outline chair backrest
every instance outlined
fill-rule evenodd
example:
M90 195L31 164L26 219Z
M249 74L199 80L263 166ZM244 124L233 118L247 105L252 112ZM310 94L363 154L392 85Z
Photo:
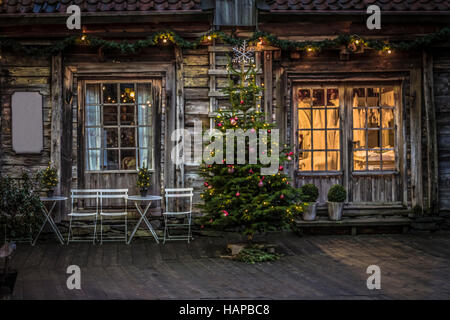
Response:
M126 213L127 211L128 190L129 189L99 189L100 206L101 210L103 210L104 200L110 199L116 199L118 200L123 199L124 201L124 208Z
M74 212L74 201L77 200L83 200L92 199L89 202L95 199L95 205L97 210L98 208L99 190L97 189L72 189L71 192L71 211Z
M166 211L175 212L191 213L192 211L193 197L193 188L167 188L169 189L165 189L166 207ZM183 198L187 199L189 200L188 207L188 211L182 210L177 211L175 210L170 210L170 205L169 200L174 198L174 200L178 200L177 199L183 200ZM182 207L181 206L178 202L178 207Z

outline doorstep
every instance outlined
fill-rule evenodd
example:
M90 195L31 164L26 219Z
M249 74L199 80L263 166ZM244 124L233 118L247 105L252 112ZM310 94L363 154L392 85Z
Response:
M369 228L378 227L376 228L385 227L400 227L403 233L408 231L408 230L411 225L411 220L406 217L394 217L390 216L390 217L377 216L375 217L347 218L344 217L341 221L332 221L325 217L318 217L318 219L311 221L296 220L296 224L297 228L302 229L307 229L328 228L332 231L331 229L336 228L349 228L352 235L356 235L358 230L358 229Z

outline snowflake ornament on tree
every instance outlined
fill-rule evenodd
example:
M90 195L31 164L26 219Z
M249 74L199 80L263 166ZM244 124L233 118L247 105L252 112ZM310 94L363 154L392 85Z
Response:
M234 47L233 48L234 57L233 61L236 63L242 64L254 63L254 49L247 46L247 41L244 41L242 45Z

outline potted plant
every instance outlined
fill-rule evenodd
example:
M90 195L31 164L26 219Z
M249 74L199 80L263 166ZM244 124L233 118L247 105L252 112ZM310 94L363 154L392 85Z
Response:
M58 174L56 169L50 166L52 165L50 163L49 166L46 168L38 172L38 179L41 186L43 190L45 190L47 194L47 197L51 197L53 196L55 187L58 185Z
M334 221L338 221L341 220L342 216L344 202L346 199L347 194L346 190L343 186L339 185L333 185L330 189L328 193L328 211L329 219Z
M141 167L143 168L139 168L138 173L137 183L137 187L140 191L141 196L143 197L147 196L149 187L150 187L150 180L151 172L147 169L149 168Z
M302 215L303 220L307 221L311 221L315 220L316 215L317 211L317 199L319 195L319 192L317 187L313 184L306 184L301 187L302 201L308 204L308 205L303 213L303 217Z

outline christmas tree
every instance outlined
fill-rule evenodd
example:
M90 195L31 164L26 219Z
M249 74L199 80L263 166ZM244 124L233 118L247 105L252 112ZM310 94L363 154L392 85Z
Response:
M252 52L245 45L234 49L236 58L228 63L229 85L224 91L229 95L231 108L219 110L215 120L215 128L225 135L231 130L235 132L241 130L245 133L257 138L259 143L261 139L269 146L265 151L256 152L249 139L244 138L245 144L244 152L237 150L239 144L233 140L223 139L223 151L228 147L234 149L233 159L222 157L225 152L211 151L210 156L223 160L219 163L212 163L205 158L201 168L201 174L205 180L204 184L205 188L201 195L203 202L200 206L204 214L200 219L203 228L209 226L222 229L237 228L245 234L251 241L255 233L282 229L294 221L294 217L302 212L302 206L299 202L300 195L298 190L291 185L288 177L285 173L283 163L292 160L293 153L287 147L279 151L278 141L272 141L272 131L276 130L276 124L265 122L266 116L260 109L258 102L261 97L262 89L256 82L257 69L252 57ZM268 163L261 160L265 156L277 159L276 171L268 175L262 175ZM236 157L245 155L246 162L242 164ZM272 154L274 145L278 149L276 154ZM256 162L248 161L252 156L256 158Z

